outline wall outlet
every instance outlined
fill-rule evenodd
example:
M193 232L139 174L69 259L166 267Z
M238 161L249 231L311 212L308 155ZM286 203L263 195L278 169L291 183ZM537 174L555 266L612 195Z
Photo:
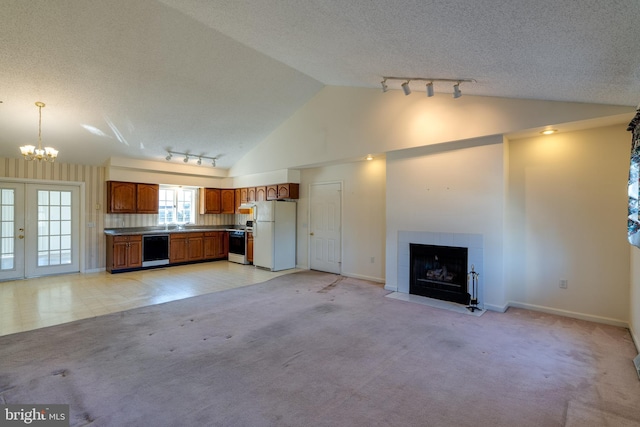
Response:
M95 228L96 225L95 222L88 222L87 225L88 228Z
M559 287L562 289L567 289L568 287L568 280L564 279L561 279L559 283Z

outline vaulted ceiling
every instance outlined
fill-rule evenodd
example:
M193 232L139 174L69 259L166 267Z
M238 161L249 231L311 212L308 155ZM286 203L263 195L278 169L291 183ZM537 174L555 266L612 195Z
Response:
M382 75L475 79L477 83L462 84L463 95L482 95L636 106L640 100L640 4L637 0L525 1L503 0L347 0L257 0L235 1L205 0L29 0L3 0L0 15L0 157L19 157L18 145L37 143L38 111L34 103L42 100L42 143L60 149L60 162L102 165L110 156L163 160L168 149L219 158L218 167L229 168L326 85L379 88ZM436 92L451 92L450 84L436 84Z

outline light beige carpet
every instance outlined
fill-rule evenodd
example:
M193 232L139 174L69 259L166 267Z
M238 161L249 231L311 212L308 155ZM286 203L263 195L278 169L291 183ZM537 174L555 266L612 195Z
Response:
M636 353L628 330L519 309L502 314L489 312L477 317L383 297L388 293L378 284L317 272L299 272L251 286L69 323L39 330L0 337L0 403L70 403L72 425L113 426L487 426L640 425L640 383L631 362Z

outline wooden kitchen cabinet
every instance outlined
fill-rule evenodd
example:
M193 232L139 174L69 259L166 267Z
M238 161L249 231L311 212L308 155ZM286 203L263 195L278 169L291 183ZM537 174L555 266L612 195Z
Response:
M270 185L266 187L266 192L267 200L294 199L299 199L299 184L295 183L286 183L284 184Z
M223 231L204 232L204 259L226 259L228 256L228 243L227 232Z
M221 203L221 190L213 188L201 188L199 192L200 204L200 214L217 214L221 213L222 204Z
M142 235L133 235L117 236L107 235L106 260L106 270L109 272L134 268L138 268L142 266Z
M249 187L251 188L247 188L247 202L251 203L256 201L256 188L254 187Z
M107 213L158 213L159 185L155 184L151 184L111 181L107 181Z
M227 214L227 213L231 214L235 213L236 209L235 198L235 189L221 189L221 212L219 213Z
M260 187L255 187L255 201L265 201L267 200L266 191L266 186L258 186Z
M241 204L241 188L240 190L239 188L234 190L235 194L235 202L234 200L235 208L235 213L238 214L240 213L240 209L239 208Z
M112 181L107 181L107 213L136 213L136 200L137 192L136 183Z
M185 262L196 261L204 259L204 232L195 232L193 233L172 233L170 236L170 243L169 258L171 264Z
M253 256L254 242L253 233L251 232L247 232L247 246L246 253L247 261L251 264L253 264Z
M136 186L136 213L146 213L157 214L159 211L159 184L148 184L138 183Z

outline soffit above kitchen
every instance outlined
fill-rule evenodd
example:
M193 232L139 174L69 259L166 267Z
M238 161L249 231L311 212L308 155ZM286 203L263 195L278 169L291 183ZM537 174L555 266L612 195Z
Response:
M217 157L218 168L229 168L326 85L380 88L381 75L474 79L478 82L462 85L463 94L636 106L640 100L640 36L638 1L581 2L485 0L423 1L352 0L346 1L281 0L217 1L187 0L87 2L83 1L9 0L0 9L1 36L0 66L0 157L19 157L18 147L37 139L37 100L47 103L42 112L42 143L60 149L59 162L103 165L112 156L163 161L167 150ZM417 84L411 96L424 96ZM436 92L449 92L449 87L436 85Z

